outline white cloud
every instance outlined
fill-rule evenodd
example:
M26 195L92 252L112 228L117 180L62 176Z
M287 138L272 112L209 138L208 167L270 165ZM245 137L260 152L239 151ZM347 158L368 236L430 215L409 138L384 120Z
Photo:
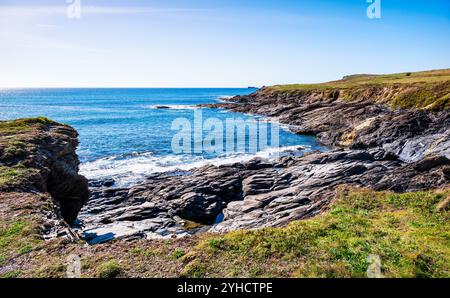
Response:
M87 6L81 5L81 14L140 14L163 13L182 13L199 11L199 9L181 8L158 8L144 7L122 6ZM61 15L65 15L69 5L53 6L12 6L0 5L0 16L38 16Z

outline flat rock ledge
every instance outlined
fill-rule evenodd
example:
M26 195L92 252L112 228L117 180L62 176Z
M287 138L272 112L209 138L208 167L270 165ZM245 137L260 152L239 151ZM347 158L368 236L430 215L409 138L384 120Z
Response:
M292 131L300 134L315 135L320 143L332 149L328 152L310 154L300 157L295 154L272 161L256 160L240 164L220 166L206 166L186 173L152 175L146 182L129 189L113 189L114 181L91 181L91 198L78 216L84 225L80 231L91 244L118 238L132 239L137 237L154 238L181 237L201 232L225 232L234 230L284 226L292 221L308 218L326 211L340 185L346 185L399 192L425 190L433 188L448 187L450 171L450 110L393 109L384 99L391 98L400 91L397 86L372 88L362 86L350 101L346 96L346 91L338 89L329 91L313 90L291 92L275 91L264 88L247 96L237 96L216 104L200 105L204 107L229 109L235 112L261 115L289 126Z
M105 242L113 239L158 238L182 237L201 232L226 232L236 230L283 226L295 220L305 219L324 212L335 196L336 189L341 185L346 185L399 192L412 191L443 187L449 184L450 176L450 160L444 156L430 156L417 162L407 163L381 148L368 150L338 150L322 153L313 153L302 157L294 156L283 157L275 161L267 161L256 159L249 162L222 166L206 166L186 173L152 175L146 182L128 189L116 189L111 187L112 181L103 181L91 182L91 198L81 211L79 218L84 226L81 230L84 238L91 244Z

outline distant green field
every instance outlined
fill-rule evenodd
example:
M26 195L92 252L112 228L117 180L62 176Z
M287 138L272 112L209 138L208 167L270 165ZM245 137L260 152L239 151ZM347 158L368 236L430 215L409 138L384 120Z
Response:
M345 77L341 80L316 84L305 84L277 85L264 89L264 92L284 92L300 94L317 93L322 93L322 98L328 98L331 91L340 90L339 98L346 101L361 100L370 100L377 103L387 104L394 108L424 109L435 110L450 109L450 69L444 69L442 70L437 70L417 72L412 72L384 75L359 74Z
M363 85L395 84L433 83L450 81L450 69L444 69L442 70L437 70L417 72L408 72L395 74L379 75L362 74L358 75L353 75L345 77L341 80L315 84L300 84L278 85L268 87L269 90L297 90L308 89L351 88Z

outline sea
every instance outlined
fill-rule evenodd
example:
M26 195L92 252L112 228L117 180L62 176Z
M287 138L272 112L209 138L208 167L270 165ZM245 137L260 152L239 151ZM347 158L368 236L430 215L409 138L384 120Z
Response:
M248 95L256 90L251 88L107 88L67 89L0 89L0 120L8 120L27 117L43 116L62 123L69 124L79 132L79 146L77 152L81 162L80 173L91 180L104 179L114 179L116 187L128 187L142 181L151 174L169 172L186 171L208 164L221 165L244 161L257 157L271 159L283 152L302 154L309 151L326 149L319 145L314 137L298 135L291 132L289 127L281 125L277 132L279 136L276 142L270 142L272 125L279 125L274 122L269 122L267 146L258 146L255 150L218 152L196 150L180 152L174 149L174 137L180 136L180 132L192 136L192 148L195 146L194 132L178 127L176 123L188 123L195 127L195 119L201 114L202 124L209 119L222 122L224 131L228 120L247 121L267 121L261 116L230 112L224 109L200 108L196 105L214 103L236 95ZM236 141L237 133L231 134L223 134L225 143Z

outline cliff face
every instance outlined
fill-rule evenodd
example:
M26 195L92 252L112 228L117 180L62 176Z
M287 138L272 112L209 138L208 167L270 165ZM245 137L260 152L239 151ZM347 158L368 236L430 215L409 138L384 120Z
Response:
M289 156L273 162L252 161L248 163L217 167L207 166L188 173L153 175L144 183L128 189L113 189L111 182L91 181L92 198L87 203L88 187L86 179L77 174L79 162L75 153L77 133L73 129L45 119L27 119L0 123L0 160L1 164L0 191L49 193L54 200L63 218L71 225L81 209L80 218L85 223L84 239L96 243L120 237L164 237L176 234L181 235L197 231L222 231L282 226L292 221L313 216L325 210L333 199L336 186L343 184L398 192L415 191L448 186L450 176L450 113L447 107L449 87L447 72L443 72L444 79L421 74L419 79L431 82L410 82L411 77L417 81L416 75L406 75L408 83L398 83L402 78L395 77L395 83L372 84L362 83L369 79L365 76L352 77L328 85L300 86L277 86L263 89L250 95L231 98L230 102L207 106L229 108L235 111L265 115L291 126L292 130L304 134L315 134L321 142L336 149L325 153L316 153L303 157ZM422 101L413 99L414 108L397 107L407 93L409 97L416 93L428 95ZM380 80L372 75L369 80Z
M308 218L323 212L334 198L339 185L344 185L399 192L406 192L445 187L450 182L450 159L433 156L411 164L402 162L392 155L379 148L367 151L363 150L343 150L311 154L303 157L287 156L271 163L255 160L241 164L214 166L207 166L182 174L175 175L162 174L149 177L146 183L127 189L114 189L99 187L93 189L91 198L80 214L80 219L86 224L85 238L93 244L117 238L160 238L175 235L182 236L192 232L226 232L235 230L285 226L293 221Z
M226 108L239 112L265 115L282 123L291 125L293 131L300 134L312 134L317 136L319 141L328 146L353 149L364 149L380 147L407 162L415 162L428 155L442 155L450 158L450 77L446 76L450 73L447 69L442 76L430 77L422 75L417 77L413 74L405 74L402 79L396 78L393 82L377 83L380 78L371 76L364 81L360 76L327 84L309 85L279 86L264 88L248 96L239 96L229 99L230 103L222 103L206 106ZM411 80L415 78L412 82L402 80Z
M87 201L89 194L87 179L77 174L79 161L75 151L78 144L77 138L78 134L73 128L53 122L45 118L37 118L33 119L21 119L13 121L0 121L0 197L10 197L13 192L19 202L26 194L49 194L56 204L57 211L68 224L72 224L81 208Z
M119 237L154 237L189 233L187 226L195 231L224 231L283 226L295 220L307 218L325 211L334 198L337 185L347 185L399 192L418 191L449 186L450 177L450 70L438 71L381 76L365 75L348 77L343 80L324 84L308 85L278 86L264 88L250 95L231 98L229 102L203 106L215 108L226 108L238 112L264 115L290 126L295 133L316 135L319 141L333 149L329 152L311 154L304 157L288 157L268 163L259 161L220 167L209 166L176 176L170 175L158 175L151 177L143 184L127 189L112 189L96 183L91 200L81 213L81 218L86 224L86 235L93 243L109 240L108 235Z
M383 261L383 274L387 277L447 277L449 271L448 232L450 166L449 153L449 112L445 105L437 109L427 103L408 108L393 107L399 92L412 89L404 86L367 87L301 90L289 87L266 88L248 96L234 98L228 103L208 106L229 108L239 112L264 114L290 125L298 132L316 134L322 142L336 148L327 152L309 154L305 156L287 156L274 161L253 160L242 164L203 167L185 173L153 175L146 182L128 189L114 189L112 181L91 181L91 197L87 203L88 185L85 178L77 174L79 160L76 155L77 134L74 129L43 118L0 122L0 277L65 277L67 257L74 254L82 256L83 276L103 276L141 277L158 276L209 277L213 276L365 277L368 253L379 253ZM57 231L63 217L68 224L75 220L77 213L86 226L81 232L86 240L93 244L119 238L128 240L90 247L77 242L69 243L62 239L43 241L42 232ZM173 238L198 232L226 232L243 229L243 231L220 234L210 233L178 240ZM447 100L441 89L427 100L441 104ZM153 238L171 238L167 241L147 240Z

